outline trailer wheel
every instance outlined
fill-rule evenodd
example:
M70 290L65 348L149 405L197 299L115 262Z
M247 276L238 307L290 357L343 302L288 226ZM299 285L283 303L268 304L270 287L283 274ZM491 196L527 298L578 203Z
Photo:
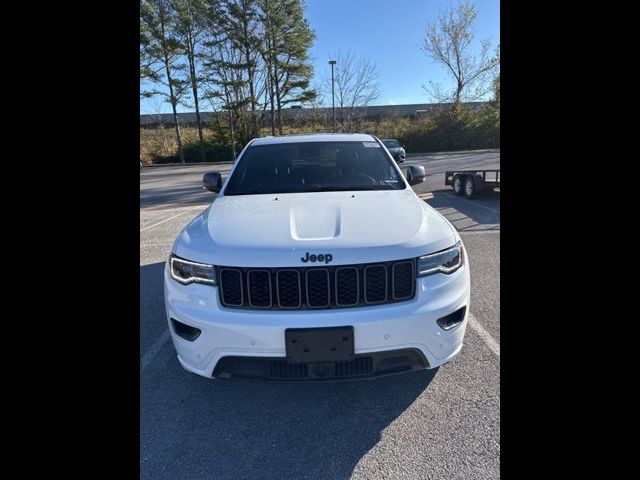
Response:
M475 196L477 192L477 188L474 180L472 176L467 176L465 181L464 184L464 191L465 195L469 198L471 198Z
M456 195L462 195L464 192L463 188L464 180L463 182L464 177L456 174L453 180L453 190Z

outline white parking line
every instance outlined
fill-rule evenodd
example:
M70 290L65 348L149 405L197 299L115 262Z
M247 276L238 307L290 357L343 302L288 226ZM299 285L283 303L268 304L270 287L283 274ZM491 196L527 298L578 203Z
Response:
M500 211L487 207L478 203L456 195L448 193L445 194L453 198L457 198L458 199L472 204L479 207L493 212L500 215Z
M170 338L170 334L167 328L163 333L149 349L143 356L141 360L141 373L143 373L150 364L151 364L155 357L164 346L168 342Z
M159 243L142 243L141 242L140 247L159 247L164 248L169 246L172 245L172 244L174 240L170 240L165 242Z
M197 209L198 208L203 208L203 209L207 206L196 206L198 207L191 208L166 219L151 225L144 228L140 229L140 232L142 232L155 227L187 213Z
M500 345L490 334L475 318L470 312L469 315L469 325L481 338L494 355L496 355L499 359L500 355Z
M483 228L485 229L467 230L457 230L457 232L461 235L471 235L492 234L497 234L499 235L501 233L499 228Z

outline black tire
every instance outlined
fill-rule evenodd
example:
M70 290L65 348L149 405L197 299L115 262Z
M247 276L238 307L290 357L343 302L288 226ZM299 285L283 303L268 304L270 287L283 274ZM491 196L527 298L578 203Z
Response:
M476 183L475 182L472 176L467 176L464 183L464 193L468 198L472 198L476 195L477 191Z
M462 195L464 192L464 176L458 175L456 175L453 180L453 185L452 185L454 193L457 195Z

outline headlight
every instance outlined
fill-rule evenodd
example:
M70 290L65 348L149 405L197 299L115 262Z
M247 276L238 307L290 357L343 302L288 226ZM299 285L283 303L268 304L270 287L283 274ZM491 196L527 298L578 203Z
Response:
M455 246L443 251L418 258L418 276L424 276L439 272L447 274L453 273L463 265L463 254L462 243L459 241Z
M195 282L216 285L216 276L215 267L211 265L188 261L171 255L170 260L170 269L172 278L183 284L189 284Z

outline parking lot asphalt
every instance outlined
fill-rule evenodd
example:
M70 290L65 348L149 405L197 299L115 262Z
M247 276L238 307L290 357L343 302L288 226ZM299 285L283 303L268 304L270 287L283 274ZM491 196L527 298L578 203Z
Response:
M210 380L185 372L176 359L164 316L162 271L172 243L179 231L212 200L213 195L201 189L202 173L219 169L225 176L231 164L158 167L144 168L140 174L140 400L140 467L142 479L230 479L243 478L286 479L403 478L499 479L500 372L499 355L500 325L499 295L500 269L500 192L486 192L473 199L455 196L444 184L444 170L459 168L499 168L499 152L422 155L409 158L405 164L424 164L428 173L427 181L414 187L418 195L452 221L465 242L472 271L471 321L460 356L439 369L365 381L315 384L277 384L247 381Z

